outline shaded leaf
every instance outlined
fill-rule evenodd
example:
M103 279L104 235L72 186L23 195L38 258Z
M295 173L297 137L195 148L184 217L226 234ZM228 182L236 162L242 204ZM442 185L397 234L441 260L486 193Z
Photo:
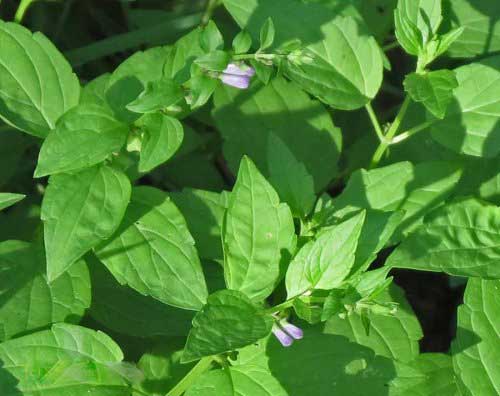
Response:
M207 289L193 239L189 232L184 218L167 194L153 187L142 186L133 188L131 201L125 213L124 220L114 236L99 247L96 252L97 256L106 266L120 284L129 286L144 295L151 296L164 303L181 308L192 310L199 310L206 301Z
M204 357L218 354L246 346L263 338L270 333L274 320L261 309L253 304L251 300L242 293L235 290L221 290L209 296L206 304L193 320L193 327L189 334L182 359L183 362L189 362ZM238 326L233 325L238 322Z
M78 323L85 311L90 305L91 297L89 272L84 261L80 260L54 282L48 283L46 274L44 254L36 247L27 242L17 241L5 241L0 243L0 272L2 276L0 280L0 342L26 332L45 327L53 323L66 322Z
M500 269L498 262L500 255L500 208L472 199L451 203L435 210L425 217L424 223L401 244L391 255L388 260L386 265L403 268L410 268L431 271L440 271L459 276L474 276L488 278L500 278Z

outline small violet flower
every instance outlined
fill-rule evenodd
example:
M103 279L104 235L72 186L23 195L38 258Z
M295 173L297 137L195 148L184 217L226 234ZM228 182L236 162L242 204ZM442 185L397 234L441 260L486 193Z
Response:
M291 346L293 342L293 338L277 325L274 325L272 331L273 333L281 344L285 347Z
M226 68L219 76L223 83L230 86L241 89L247 89L249 86L251 78L255 75L255 70L251 67L244 64L238 65L240 64L230 63Z
M289 323L285 320L281 320L280 322L274 325L272 331L280 343L285 347L291 346L294 340L298 340L303 338L303 331L298 327L294 325Z

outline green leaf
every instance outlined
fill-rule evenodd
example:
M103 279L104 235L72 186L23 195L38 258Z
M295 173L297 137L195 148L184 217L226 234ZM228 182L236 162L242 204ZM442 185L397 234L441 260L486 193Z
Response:
M280 204L278 195L248 157L243 157L235 186L230 196L223 229L224 269L226 284L229 289L241 291L254 300L262 300L270 295L279 279L284 261L290 257L295 247L296 238L293 220L290 210L286 204Z
M500 14L500 3L488 0L446 0L444 9L445 13L445 21L451 23L451 27L463 27L465 32L454 42L449 51L449 54L454 57L464 58L475 57L478 55L485 55L500 51L500 20L498 17Z
M159 80L148 82L144 91L133 101L126 105L126 108L131 111L137 113L150 113L165 109L176 104L184 99L184 92L180 85L170 78L163 78Z
M449 48L464 32L464 28L460 27L452 30L445 34L435 36L427 45L424 51L420 57L420 63L421 67L430 63L440 56L446 52Z
M232 171L237 171L241 158L245 154L252 158L264 175L269 176L268 151L269 134L274 133L284 142L299 162L303 163L313 178L316 191L322 191L337 172L337 164L341 148L341 139L340 130L335 128L329 114L319 102L311 100L297 85L280 78L275 78L267 85L254 84L245 92L223 86L217 89L214 96L215 111L214 116L218 128L224 140L224 154Z
M377 356L373 350L350 341L346 337L332 334L324 334L320 326L305 326L303 339L293 343L291 347L285 348L273 337L269 337L264 345L258 349L248 364L257 364L269 370L285 391L287 396L308 395L325 396L329 395L378 396L387 396L387 383L397 375L395 365L392 360L382 356Z
M275 71L272 65L267 65L255 59L251 59L250 62L249 60L250 64L254 69L256 74L257 79L263 83L265 85L267 85L270 81L273 76Z
M59 174L51 177L43 199L41 218L44 223L44 230L45 246L47 254L47 271L49 282L53 281L68 269L71 265L88 251L111 236L118 227L122 219L129 201L131 189L130 182L125 174L108 166L97 166L74 174Z
M371 313L366 314L370 321L370 332L367 336L360 314L354 312L343 319L338 316L334 316L327 321L324 328L325 333L347 337L350 341L372 349L377 355L405 362L411 361L419 355L419 340L424 336L418 320L406 299L402 290L395 285L391 285L390 289L383 292L375 299L378 303L398 302L398 311L392 316L384 316Z
M293 302L293 307L296 314L299 318L311 324L315 324L321 322L323 309L320 305L311 305L299 298L295 298Z
M246 31L242 29L234 38L232 44L233 51L237 54L242 54L247 53L250 49L252 45L252 38L250 34Z
M390 394L396 396L426 396L438 393L445 395L456 396L460 395L455 381L455 377L451 356L438 353L427 353L419 355L414 361L409 363L409 367L415 370L414 376L402 376L395 379L390 383Z
M83 260L79 261L53 283L48 283L46 275L45 258L41 250L27 242L17 241L5 241L0 243L0 272L2 276L0 280L0 341L4 341L22 333L42 328L53 323L65 321L77 323L90 305L91 296L90 289L90 279L87 267Z
M394 10L398 0L372 0L368 1L362 0L307 0L307 2L314 2L321 3L331 11L343 16L350 16L363 23L367 26L372 34L376 37L378 42L384 42L387 36L393 28L394 20Z
M199 310L206 301L207 290L200 262L194 245L194 241L188 230L185 220L175 205L164 192L151 187L143 186L133 188L131 201L120 227L114 236L99 247L96 253L99 259L103 262L120 284L129 286L144 295L151 296L164 303L177 307L192 310Z
M413 73L406 76L404 83L405 89L414 101L423 103L426 108L435 116L440 119L444 118L447 109L453 97L453 90L459 86L454 72L449 70L440 70L428 72L424 74Z
M49 133L41 148L35 173L35 177L41 177L53 174L64 173L90 167L102 162L113 153L118 152L125 143L128 132L128 126L116 120L110 110L94 105L79 105L66 113L59 119L54 130Z
M497 368L500 360L500 350L498 346L498 336L500 332L500 324L498 320L500 313L500 280L469 279L464 296L464 304L458 308L458 327L456 337L452 345L453 364L460 383L459 387L463 394L474 396L496 396L500 390L500 373Z
M179 339L169 338L171 339L161 341L141 356L137 367L145 374L140 384L140 389L148 395L163 396L167 394L169 390L182 380L185 375L193 368L193 364L182 364L181 359L183 351L183 339ZM133 396L140 396L139 391Z
M172 46L165 63L163 70L164 75L173 79L180 84L182 84L190 78L191 72L191 67L195 59L205 54L200 45L201 41L200 37L201 35L202 29L198 27L182 37Z
M223 255L221 239L224 214L227 208L230 195L226 192L218 193L208 191L192 189L185 189L181 192L175 192L170 194L171 198L182 213L188 225L188 227L196 242L196 246L200 256L206 259L223 260Z
M26 197L24 194L8 193L0 193L0 211L9 207L20 201Z
M235 396L233 382L229 370L214 370L204 373L186 392L185 396Z
M235 290L221 290L209 296L206 304L193 320L193 327L189 334L182 359L183 362L189 362L204 357L231 351L253 343L267 336L271 331L273 323L273 318L265 313L262 309L254 305L250 299L242 293ZM238 322L238 326L233 325Z
M287 396L287 394L279 383L267 368L251 365L230 366L226 371L218 370L210 371L201 376L186 393L186 396L231 396L235 395L242 396Z
M367 269L371 263L375 260L379 251L383 249L390 240L398 226L400 225L405 215L405 211L385 212L381 211L367 210L365 219L358 242L355 254L355 260L351 270L351 274L359 273Z
M195 60L195 64L208 71L222 72L226 67L230 61L231 57L226 51L219 50L214 51L199 57Z
M106 269L103 265L94 258L90 265L92 284L92 304L89 313L95 320L102 324L108 329L135 337L147 338L161 336L184 336L188 334L193 316L192 312L171 307L153 298L144 296L127 286L120 285Z
M383 67L381 51L377 43L353 17L335 17L337 14L318 4L306 4L297 0L224 0L225 6L241 28L247 30L255 41L259 40L260 28L268 17L272 16L276 32L274 44L277 48L288 42L298 39L305 44L306 53L314 57L312 62L298 65L287 61L284 68L285 74L300 85L307 91L333 107L345 110L352 110L363 106L375 96L381 86Z
M374 38L370 36L363 27L352 18L348 17L339 17L332 22L324 26L322 31L325 36L324 40L317 44L307 47L308 53L312 57L312 61L298 65L289 61L285 65L285 73L292 80L298 83L302 88L332 107L342 110L355 110L370 102L376 95L381 86L384 63L381 50Z
M276 135L272 133L269 136L267 155L267 161L269 165L270 181L273 186L277 191L281 199L289 205L294 216L304 218L310 213L316 200L313 178L308 172L304 164L298 162L294 155L282 140Z
M342 217L349 213L363 208L387 211L403 210L406 214L392 239L393 243L398 241L405 235L420 224L424 215L434 208L452 193L461 175L461 169L452 163L435 161L437 162L425 162L415 165L408 162L400 162L387 166L367 171L362 169L353 173L344 191L334 199L334 205L337 210L336 217Z
M187 187L215 191L220 191L226 187L226 183L217 167L213 156L205 152L194 152L184 156L172 159L167 166L162 168L167 185L173 185L182 188Z
M206 52L211 52L217 50L222 50L224 47L224 40L218 28L214 22L211 19L203 29L200 35L200 47Z
M316 239L310 241L301 248L290 264L286 276L286 286L289 299L313 289L332 289L339 286L349 274L354 263L355 258L354 254L365 218L365 212L363 211L354 217L335 226L330 227L322 231Z
M157 47L141 52L137 52L120 64L112 74L109 79L106 91L106 99L120 121L131 123L139 118L140 114L131 111L127 109L127 105L135 100L146 88L148 83L161 80L164 76L164 68L168 59L172 54L173 50L169 47ZM167 75L167 77L173 78L173 76Z
M436 122L432 126L432 138L444 146L458 153L481 157L496 157L500 152L500 103L497 99L497 95L500 88L500 56L496 56L455 69L458 85L454 92L453 102L444 119Z
M272 46L275 36L275 29L272 18L270 17L266 19L266 20L262 26L260 32L260 50L264 50Z
M38 32L33 34L24 27L16 23L5 22L0 20L0 40L2 47L0 58L0 72L2 76L0 83L0 117L9 124L27 133L43 138L53 129L58 118L69 109L77 104L80 96L80 86L77 78L66 60L57 49L43 34Z
M69 390L72 396L85 396L90 393L96 396L125 396L130 394L129 384L119 372L123 364L123 355L117 344L103 333L77 326L65 324L55 324L51 330L42 331L0 344L0 359L3 363L0 387L4 396L12 396L21 395L28 396L58 396L67 395Z
M102 107L109 107L106 97L106 89L111 75L107 73L93 79L82 88L79 105L96 105Z
M397 8L395 12L395 31L398 41L405 50L410 54L418 56L422 53L428 43L436 33L442 21L441 8L441 0L399 0Z
M452 203L435 210L425 217L424 224L407 238L403 242L391 255L387 261L387 265L401 268L408 268L431 271L440 271L459 276L474 276L486 278L500 278L500 269L498 262L500 255L500 208L472 199Z
M207 103L211 97L220 82L216 79L211 77L203 73L193 75L189 82L188 82L192 98L190 103L191 109L195 109L200 107Z
M184 137L183 125L175 118L159 113L145 115L138 120L136 124L141 130L143 135L140 153L139 172L147 172L167 161L177 152L181 145Z

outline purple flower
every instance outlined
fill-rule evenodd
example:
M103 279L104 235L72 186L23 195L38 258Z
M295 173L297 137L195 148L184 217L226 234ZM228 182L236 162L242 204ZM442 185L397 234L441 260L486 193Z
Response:
M285 347L291 346L293 342L293 338L283 330L283 329L276 325L274 325L272 331L273 333L281 344Z
M294 340L298 340L303 338L303 331L298 327L294 325L289 323L285 320L281 320L281 321L273 326L272 332L283 346L287 347L291 345Z
M282 324L284 331L294 338L296 340L302 339L303 337L303 330L296 326L292 324L285 322Z
M239 65L234 63L230 63L226 68L219 76L223 83L230 86L241 89L247 89L249 86L251 78L255 73L254 69L244 64Z

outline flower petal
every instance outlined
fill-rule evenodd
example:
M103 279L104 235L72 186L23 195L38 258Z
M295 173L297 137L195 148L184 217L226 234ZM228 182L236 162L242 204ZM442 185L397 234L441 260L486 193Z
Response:
M291 346L293 342L293 338L288 334L280 328L278 326L274 326L272 330L273 333L282 345L285 347Z
M251 77L255 75L255 70L251 67L244 64L240 65L233 63L229 63L223 73L228 74L230 74L238 76L244 76Z
M287 333L295 339L298 340L303 338L303 330L300 328L292 324L288 323L284 323L283 325L282 323L283 328L285 331Z
M224 84L240 89L246 89L249 87L250 81L250 77L246 76L242 76L223 73L219 77L222 81Z

